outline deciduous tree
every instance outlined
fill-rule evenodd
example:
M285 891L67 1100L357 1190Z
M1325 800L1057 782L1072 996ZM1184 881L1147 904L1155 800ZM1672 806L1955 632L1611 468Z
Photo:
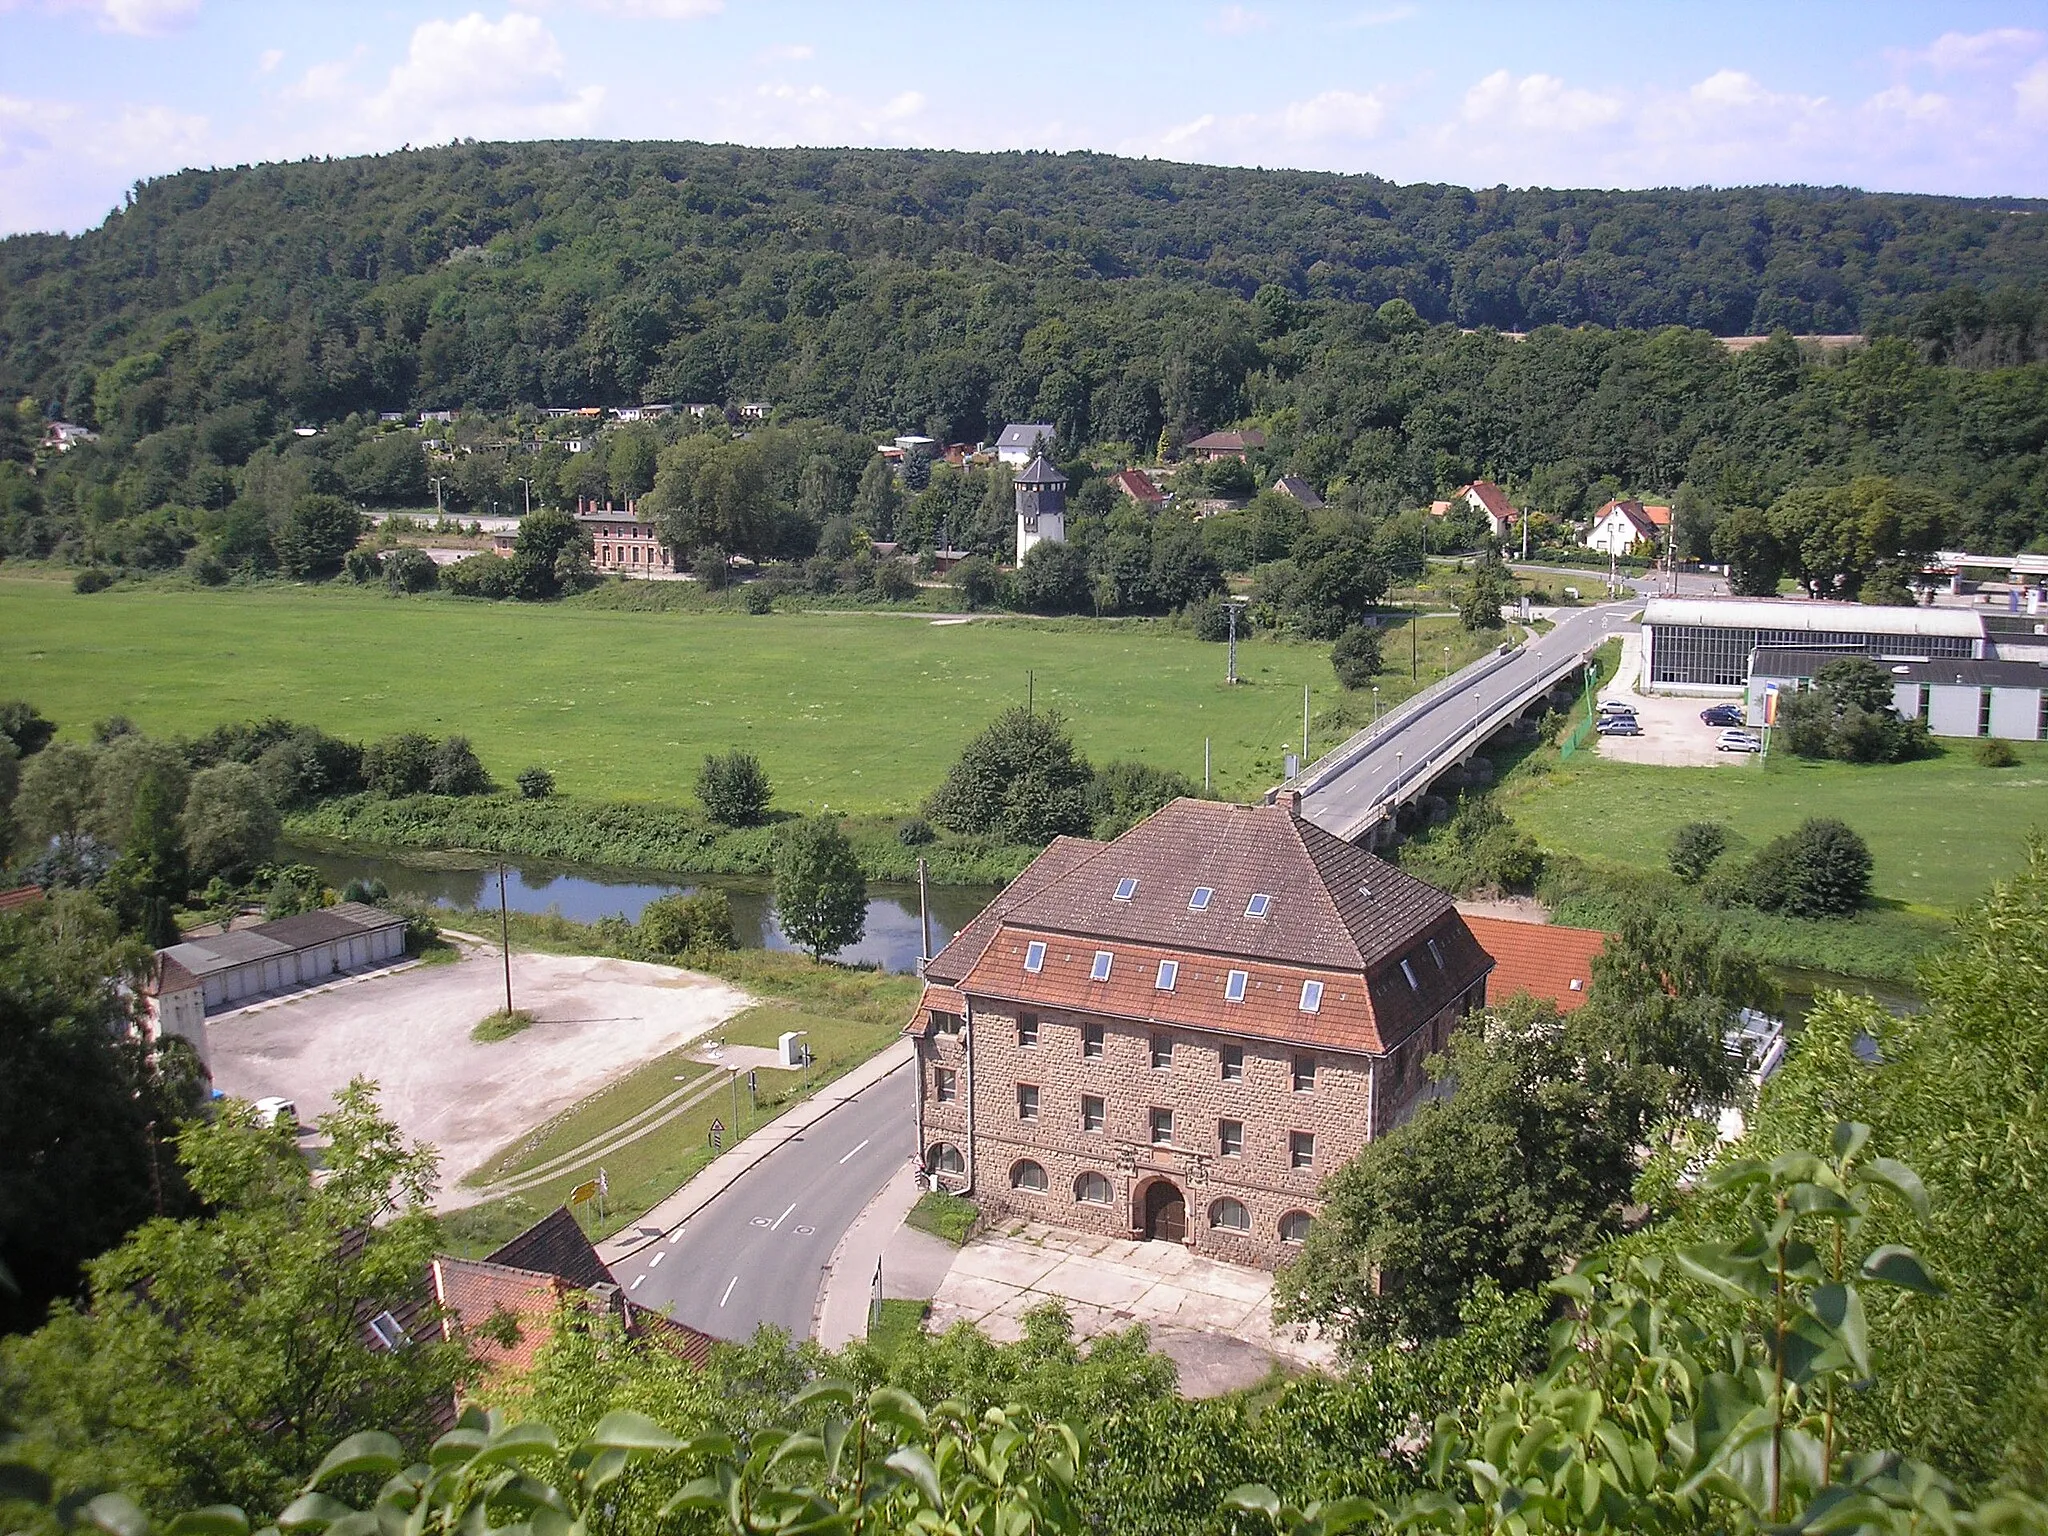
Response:
M800 823L782 837L776 855L774 888L777 920L785 934L818 961L859 940L865 929L867 889L857 855L835 820L820 818Z

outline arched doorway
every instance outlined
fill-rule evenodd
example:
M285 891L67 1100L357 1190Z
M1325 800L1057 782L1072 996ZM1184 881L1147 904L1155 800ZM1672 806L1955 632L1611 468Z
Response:
M1143 1233L1147 1240L1183 1243L1186 1239L1186 1204L1182 1191L1168 1180L1159 1179L1146 1186L1143 1198Z

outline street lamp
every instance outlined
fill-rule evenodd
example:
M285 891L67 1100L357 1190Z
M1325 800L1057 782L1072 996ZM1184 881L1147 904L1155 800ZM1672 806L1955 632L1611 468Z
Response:
M521 484L524 489L525 496L524 505L524 511L527 516L531 514L531 491L532 479L525 477L517 477L517 483Z
M1380 718L1380 685L1373 685L1372 689L1373 699L1373 723L1376 728Z

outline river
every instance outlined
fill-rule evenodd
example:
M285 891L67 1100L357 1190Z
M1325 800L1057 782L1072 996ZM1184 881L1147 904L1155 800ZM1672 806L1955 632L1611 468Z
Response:
M775 919L771 881L764 877L709 875L667 878L642 872L609 871L509 856L505 861L505 899L511 910L539 914L552 910L581 924L616 915L635 922L648 902L665 895L713 889L724 891L732 905L736 934L743 947L795 950ZM381 881L391 893L451 909L494 910L498 899L496 864L472 856L424 853L413 857L284 843L276 850L278 862L306 864L319 871L325 883L338 890L357 879ZM870 881L866 929L861 941L837 954L841 962L873 964L891 972L915 972L922 947L916 886ZM991 887L934 886L928 890L933 954L983 909L995 894Z

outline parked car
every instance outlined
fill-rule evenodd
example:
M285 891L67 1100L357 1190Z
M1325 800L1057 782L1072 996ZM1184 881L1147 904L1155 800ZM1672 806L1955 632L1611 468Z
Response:
M1760 753L1762 749L1762 742L1758 737L1745 730L1729 729L1721 732L1717 742L1717 750L1725 752Z
M293 1130L297 1130L298 1122L296 1106L292 1100L277 1096L269 1096L257 1099L254 1106L257 1123L265 1127L281 1125Z
M1635 706L1623 700L1605 700L1598 705L1598 714L1603 717L1622 715L1633 717L1636 713Z
M1739 727L1746 724L1745 712L1741 706L1732 704L1723 704L1713 706L1701 712L1700 718L1703 724L1716 727Z
M1643 734L1640 724L1633 715L1617 715L1602 719L1596 726L1596 733L1605 736L1639 736Z

